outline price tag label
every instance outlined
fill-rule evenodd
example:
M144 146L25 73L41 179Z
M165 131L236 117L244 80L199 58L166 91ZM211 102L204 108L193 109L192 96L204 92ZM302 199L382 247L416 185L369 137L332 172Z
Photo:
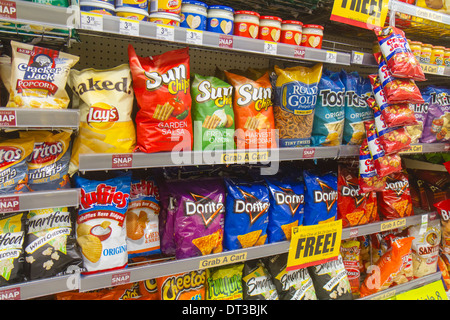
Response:
M100 14L96 14L85 12L81 12L81 28L83 29L95 31L103 31L103 16Z
M12 127L16 126L16 119L17 119L15 110L0 110L0 126L3 127Z
M264 52L265 54L276 55L277 53L277 43L275 42L265 41L264 46Z
M396 295L396 300L448 300L442 281L439 280L420 287L416 289L410 290L406 292Z
M233 47L233 36L229 35L220 34L219 37L219 47L222 48L232 49Z
M0 300L20 300L21 298L20 291L20 287L16 287L16 288L7 289L3 290L0 290Z
M186 32L186 42L190 44L201 45L203 44L203 31L199 30L187 29Z
M6 197L0 197L0 213L12 212L16 212L20 210L20 204L19 197L17 196L8 196Z
M326 54L326 62L329 63L336 63L337 61L337 52L331 51L327 51Z
M439 75L444 75L445 69L445 67L443 66L438 66L437 68L437 72L435 72Z
M297 58L304 59L305 57L306 52L305 47L304 47L299 46L295 48L294 53L294 57Z
M303 158L314 158L315 154L315 148L304 148L303 151Z
M132 167L133 155L131 154L113 154L112 157L112 168L130 168Z
M173 26L163 25L157 25L157 29L156 34L157 39L162 40L170 41L174 41L174 38L175 30Z
M119 23L119 33L125 35L135 36L139 36L139 21L135 20L129 19L120 18Z
M14 1L0 0L0 9L1 7L0 14L0 18L15 19L16 19L17 10L16 6L16 2Z
M111 278L111 285L115 286L120 285L126 284L130 282L131 277L131 273L129 272L123 272L121 273L113 274Z
M228 264L240 262L245 262L247 259L247 252L242 252L242 253L226 255L227 256L220 256L220 257L201 260L199 263L199 269L203 269L213 267L215 267Z
M358 52L353 52L352 63L355 64L362 64L363 62L364 53Z

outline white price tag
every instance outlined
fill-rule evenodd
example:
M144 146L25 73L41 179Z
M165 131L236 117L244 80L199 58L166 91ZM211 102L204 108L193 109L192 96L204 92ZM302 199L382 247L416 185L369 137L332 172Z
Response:
M135 20L129 19L120 18L119 25L119 33L125 35L135 36L139 36L139 21Z
M83 29L97 31L103 31L103 16L99 14L94 14L86 12L81 12L81 28Z
M157 39L161 40L174 41L174 28L173 26L161 25L157 25L157 29L156 34Z
M352 63L355 64L362 64L363 62L364 53L358 52L353 52L353 56Z
M327 51L326 54L326 62L331 63L336 63L337 61L337 53L332 51Z
M265 41L264 46L264 53L267 54L276 55L277 53L277 43L275 42Z
M203 32L200 30L187 29L186 32L186 42L190 44L201 45L203 44Z
M445 70L445 66L438 66L437 70L437 74L440 75L444 75Z

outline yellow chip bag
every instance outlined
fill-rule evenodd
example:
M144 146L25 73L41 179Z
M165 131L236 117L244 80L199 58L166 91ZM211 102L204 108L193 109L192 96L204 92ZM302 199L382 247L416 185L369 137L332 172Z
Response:
M134 124L131 117L133 106L133 93L130 69L126 63L113 68L101 70L91 68L80 71L72 70L69 77L69 84L75 94L80 100L80 128L79 133L74 142L69 171L71 175L77 171L79 162L79 154L88 153L127 153L133 151L136 143L136 133Z

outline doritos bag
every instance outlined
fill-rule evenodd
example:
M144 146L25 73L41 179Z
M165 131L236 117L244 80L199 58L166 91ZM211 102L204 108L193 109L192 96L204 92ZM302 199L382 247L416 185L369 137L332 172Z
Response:
M129 44L128 51L130 68L133 79L133 86L139 109L136 116L137 150L148 153L164 151L171 151L175 148L182 150L192 150L193 136L191 114L190 69L188 48L177 49L163 54L147 57L141 57L137 55L133 47Z
M255 81L239 75L226 71L224 71L229 83L234 86L234 92L233 107L235 119L235 129L236 145L237 149L273 148L277 147L276 141L273 109L272 102L272 87L270 81L268 72Z
M275 86L274 106L275 128L279 130L280 147L291 147L308 146L311 142L311 135L313 126L314 114L318 91L318 85L321 78L323 65L320 62L311 68L300 66L283 69L275 66L276 77Z
M398 172L387 176L385 190L378 194L378 199L379 211L385 220L397 219L413 215L414 214L412 204L409 188L409 183L407 174L403 172Z
M70 101L65 88L70 69L78 62L79 57L66 53L55 50L40 47L14 41L11 41L12 53L12 57L10 89L9 101L6 107L59 109L67 109Z
M70 188L69 174L68 174L71 151L71 131L64 131L57 133L53 133L49 131L21 131L19 133L22 138L35 138L33 152L28 159L28 184L31 191L54 190Z
M218 267L209 268L206 270L207 274L206 285L206 300L242 300L243 298L242 278L244 263L237 263Z
M160 277L156 279L158 291L160 295L160 300L205 300L206 270L199 270Z
M77 240L82 252L84 265L87 274L107 270L112 270L127 267L128 257L126 239L126 233L125 220L130 196L131 174L122 174L116 177L103 181L91 180L75 175L75 186L80 188L80 206L78 211L77 224Z
M328 222L335 221L337 217L337 201L338 197L337 184L337 174L331 171L323 173L316 172L312 170L304 170L303 174L305 185L305 212L303 225L314 225Z
M249 260L244 263L244 267L242 277L242 281L244 297L244 300L279 300L278 294L276 288L274 284L271 276L267 269L261 260L256 259L254 260Z
M311 146L332 146L341 145L343 136L345 112L344 110L345 104L345 87L340 78L340 74L327 71L329 70L324 70L318 86L318 91L317 102L315 107L311 141Z
M28 168L27 159L32 154L34 145L34 138L28 138L26 139L11 139L0 141L0 194L14 193L29 192L28 183Z
M234 149L235 145L234 138L234 130L235 126L234 122L233 101L233 87L218 78L212 77L205 77L194 73L191 86L192 106L192 116L194 135L194 150L225 150Z
M136 141L135 127L131 117L133 106L133 93L129 65L123 64L114 68L102 70L89 68L80 71L74 70L70 73L69 82L73 92L80 98L80 127L79 132L74 141L69 173L72 175L77 171L79 162L79 154L100 153L128 153L133 151Z
M226 178L225 181L227 190L224 235L224 250L231 250L240 249L265 244L267 241L267 235L268 215L270 203L269 191L266 185L261 181L247 181L236 179Z

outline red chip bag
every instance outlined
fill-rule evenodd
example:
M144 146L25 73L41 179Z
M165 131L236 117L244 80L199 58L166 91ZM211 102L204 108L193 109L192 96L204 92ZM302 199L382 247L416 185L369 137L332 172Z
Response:
M360 147L359 166L359 183L360 191L364 193L375 191L380 191L384 190L385 184L385 178L380 178L377 174L368 146L367 139L364 139Z
M378 212L377 197L377 192L372 191L374 192L370 192L367 198L366 203L366 209L365 214L368 220L368 223L371 223L380 221L380 217ZM385 185L385 178L383 181Z
M374 117L375 125L377 133L378 140L383 148L384 152L388 155L402 151L406 150L410 147L411 139L404 127L399 128L389 127L386 123L383 115L377 105L374 109Z
M163 54L149 57L141 57L137 55L133 47L129 45L128 50L129 62L133 80L133 86L139 109L136 116L136 123L137 145L136 150L148 153L178 150L191 150L193 141L191 113L190 72L188 48L177 49Z
M385 122L388 127L399 127L404 126L417 125L418 123L415 116L414 111L414 105L407 103L397 104L388 105L384 108L380 110L384 118Z
M404 33L402 30L392 26L388 26L383 28L379 27L374 28L375 36L376 34L380 46L381 52L393 77L413 79L417 81L425 81L426 79L422 69L419 63L412 52L408 44Z
M413 210L412 201L409 188L409 182L407 174L403 172L398 172L387 176L385 190L378 193L378 199L379 211L383 218L387 220L403 218L414 214Z

